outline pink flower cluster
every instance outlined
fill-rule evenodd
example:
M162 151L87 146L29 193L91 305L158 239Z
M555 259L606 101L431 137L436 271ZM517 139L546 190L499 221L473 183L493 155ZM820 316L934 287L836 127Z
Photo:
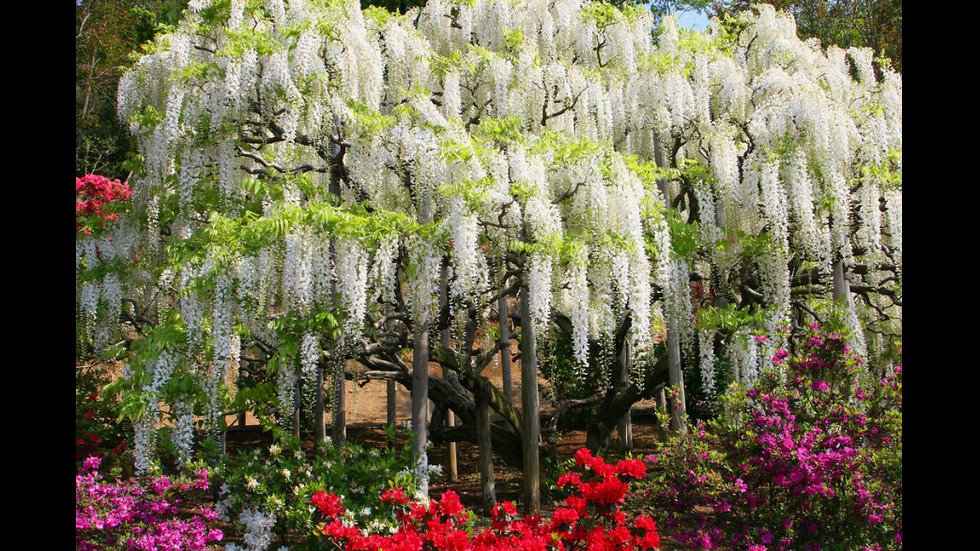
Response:
M128 200L133 193L127 182L122 183L117 179L112 180L104 176L88 174L80 178L76 178L76 235L80 232L91 236L93 228L104 224L117 218L119 205Z
M156 551L205 550L210 543L220 541L223 537L222 531L208 527L207 522L216 520L217 516L211 509L201 507L194 515L186 513L177 494L196 490L205 491L209 487L207 470L198 471L193 478L174 479L167 477L157 477L144 485L133 481L104 482L97 470L101 463L101 459L90 457L84 461L80 472L76 477L76 549L86 551L110 549L152 550Z
M386 506L391 508L398 525L396 532L388 536L363 533L360 528L344 520L344 509L340 497L320 491L311 500L322 520L318 525L320 534L331 539L340 548L354 550L378 549L415 551L423 549L444 550L556 550L587 549L596 551L613 550L654 549L661 544L655 521L651 517L642 515L629 522L621 508L630 483L645 477L646 469L642 461L629 458L612 465L582 449L576 455L576 463L584 472L563 474L557 484L572 491L547 522L535 515L520 517L513 502L500 502L491 512L491 527L476 532L468 522L469 516L455 491L446 491L439 500L430 499L428 504L413 503L401 488L385 491L380 500Z
M765 373L741 403L739 421L699 423L694 431L648 459L653 475L653 482L640 488L641 502L662 512L662 523L678 541L699 549L731 548L761 551L818 549L842 545L855 549L889 549L901 547L902 527L901 368L896 365L878 388L859 388L858 362L841 334L822 332L818 326L811 326L795 355L780 351L772 362L785 367L785 381L779 372Z

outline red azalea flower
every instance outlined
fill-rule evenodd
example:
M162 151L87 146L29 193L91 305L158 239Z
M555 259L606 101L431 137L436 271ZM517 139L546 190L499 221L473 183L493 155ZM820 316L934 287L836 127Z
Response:
M639 544L643 549L654 549L660 547L660 537L658 533L654 531L650 531L641 538Z
M614 476L607 476L599 483L584 484L582 488L582 494L585 499L605 505L615 504L623 501L627 488L626 484Z
M633 478L634 479L642 479L646 473L646 467L642 460L636 459L624 459L617 464L617 469L619 473Z
M589 467L595 459L587 448L582 448L575 452L574 456L576 463L576 465L584 467Z
M326 492L322 490L317 492L311 499L311 504L317 507L320 512L327 517L334 518L343 515L345 509L341 503L341 498L335 494Z
M403 489L401 488L392 488L384 491L381 497L381 501L388 502L398 505L404 505L408 503L408 499Z
M361 536L360 530L353 526L346 526L339 520L333 520L322 527L320 531L325 535L329 536L335 539L346 540L352 540Z
M552 526L570 525L578 521L580 516L574 509L568 508L557 508L552 516Z
M556 483L558 487L563 487L569 484L577 485L581 484L581 480L578 474L573 472L569 472L564 474L559 477Z
M565 500L565 504L581 516L587 516L587 509L588 505L586 499L579 496L574 495L568 496Z
M443 514L450 517L458 517L462 519L466 517L462 504L457 493L451 490L447 490L443 494L440 502L440 506Z

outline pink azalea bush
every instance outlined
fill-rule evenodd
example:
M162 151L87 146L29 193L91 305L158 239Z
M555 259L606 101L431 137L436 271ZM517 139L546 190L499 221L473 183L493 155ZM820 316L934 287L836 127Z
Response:
M221 541L223 535L220 530L208 527L207 523L218 518L210 508L200 506L195 513L184 512L181 496L196 490L208 490L208 471L202 469L192 477L174 477L160 476L144 481L133 480L106 482L98 472L101 460L91 456L85 461L76 477L76 549L83 551L114 549L154 551L190 551L206 549L210 543Z
M780 351L771 361L781 370L768 370L752 388L732 397L729 419L696 424L688 434L675 439L647 458L651 476L635 494L631 506L657 508L661 513L662 528L693 549L749 549L754 551L828 549L900 549L902 545L902 368L895 365L887 376L872 385L841 334L823 332L814 324L796 354Z
M380 506L390 510L398 522L394 534L371 534L346 515L342 499L335 494L320 491L311 500L318 518L317 530L326 548L357 550L515 550L570 550L574 549L607 550L654 549L661 544L655 521L649 516L642 515L630 520L622 508L630 485L645 476L646 466L639 459L626 459L612 465L582 449L576 455L576 463L581 472L568 473L559 478L558 485L570 492L548 521L536 516L519 516L513 502L499 502L491 512L490 528L477 529L473 526L472 516L464 507L454 491L446 491L439 500L431 499L426 503L413 502L403 490L396 488L385 491L380 500Z

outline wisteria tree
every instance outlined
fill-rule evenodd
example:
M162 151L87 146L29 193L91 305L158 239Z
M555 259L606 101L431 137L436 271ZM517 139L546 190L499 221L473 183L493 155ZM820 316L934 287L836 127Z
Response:
M333 436L343 439L342 387L352 375L392 379L411 389L418 458L424 466L429 400L454 412L462 427L433 427L443 439L477 438L488 501L493 500L491 450L525 470L527 509L538 509L538 445L541 429L537 385L537 338L554 331L570 336L579 378L588 378L600 407L591 442L602 443L633 404L667 385L676 429L684 430L684 369L697 374L708 392L723 392L722 384L748 385L773 349L792 343L793 329L834 301L846 311L855 347L874 370L901 332L901 77L884 66L876 79L871 51L830 47L797 39L794 20L764 7L696 33L678 29L670 17L657 22L645 11L582 0L434 0L401 16L346 0L194 0L181 26L157 38L119 84L119 114L138 138L145 169L133 179L133 209L110 236L76 242L80 307L99 346L111 344L122 311L140 334L130 347L126 404L136 421L139 465L148 466L163 402L177 427L188 427L196 413L217 434L228 412L247 408L285 430L296 430L298 397L309 389L333 407ZM523 404L516 404L483 373L495 356L510 353L510 338L519 342ZM486 339L510 302L516 335ZM255 372L271 374L271 382L248 386L241 381ZM179 449L187 450L189 430L175 430ZM708 292L709 300L692 299L692 284ZM446 377L429 375L430 362L446 368ZM490 410L505 420L502 426L489 424Z

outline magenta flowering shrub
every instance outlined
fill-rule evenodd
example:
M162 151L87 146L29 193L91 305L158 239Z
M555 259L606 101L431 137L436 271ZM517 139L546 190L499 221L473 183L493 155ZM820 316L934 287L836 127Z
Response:
M192 491L208 489L208 472L202 469L193 477L174 478L161 476L143 482L134 480L106 482L98 472L101 460L91 456L85 461L76 477L76 549L84 551L110 549L158 551L203 550L211 543L221 541L223 535L221 530L210 528L207 523L217 519L215 514L209 507L200 507L194 512L185 512L181 497Z
M662 450L647 457L650 480L634 493L633 506L652 507L661 512L661 530L694 549L806 550L811 549L901 549L902 533L902 368L893 366L892 374L871 385L842 335L824 333L812 325L796 355L781 351L771 360L777 369L767 370L751 390L731 395L728 419L696 424L687 435L671 440Z

